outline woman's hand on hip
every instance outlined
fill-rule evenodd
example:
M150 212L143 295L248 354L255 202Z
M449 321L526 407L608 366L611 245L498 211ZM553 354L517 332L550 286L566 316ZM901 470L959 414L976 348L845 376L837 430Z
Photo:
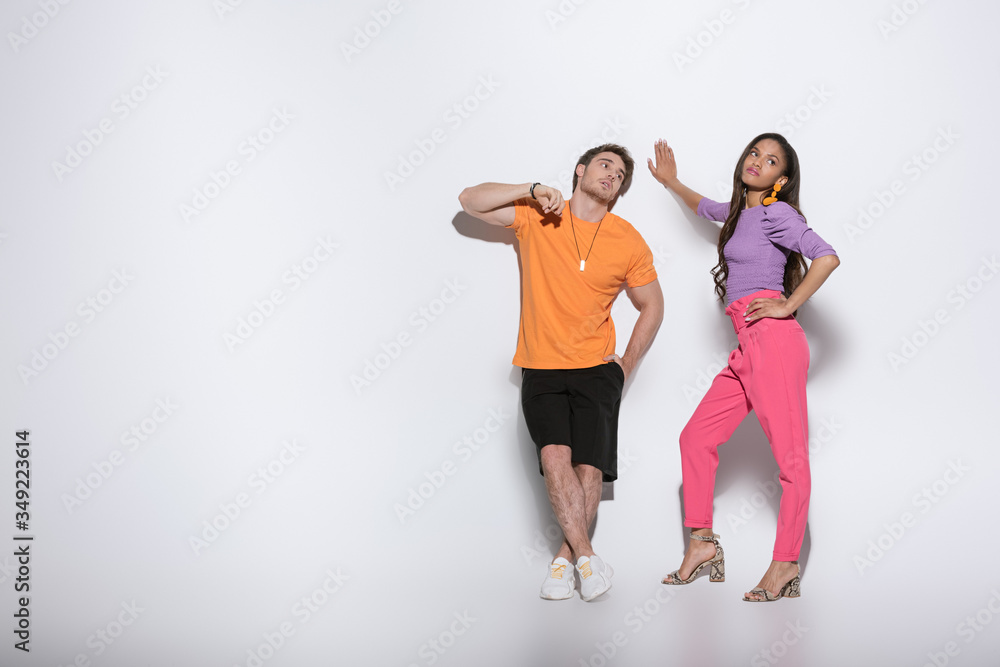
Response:
M745 321L752 321L764 318L784 319L793 313L793 309L787 304L787 300L783 295L779 298L757 298L749 303L745 312Z

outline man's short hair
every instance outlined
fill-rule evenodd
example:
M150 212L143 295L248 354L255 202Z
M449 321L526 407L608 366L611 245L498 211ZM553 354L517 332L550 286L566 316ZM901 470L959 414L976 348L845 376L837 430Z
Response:
M608 143L593 148L585 152L578 160L577 165L589 166L595 156L604 152L610 152L616 154L623 160L625 168L625 176L619 191L618 196L623 196L630 186L634 168L634 161L629 151L624 147L617 144ZM574 167L574 173L572 185L572 189L575 193L578 181L578 177Z

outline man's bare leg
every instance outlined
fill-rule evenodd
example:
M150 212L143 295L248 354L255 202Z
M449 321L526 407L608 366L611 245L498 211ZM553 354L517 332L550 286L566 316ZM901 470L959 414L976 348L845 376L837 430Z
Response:
M588 537L595 521L602 493L603 473L598 469L586 464L573 464L573 470L579 480L584 492L585 497L586 529ZM561 557L571 562L575 562L580 556L589 554L578 553L574 555L570 546L565 537L555 557Z
M588 465L579 464L574 466L571 460L571 450L569 446L552 444L541 448L541 461L550 502L565 539L556 557L562 557L571 562L583 556L589 557L595 555L589 538L589 529L595 519L601 493L601 471Z

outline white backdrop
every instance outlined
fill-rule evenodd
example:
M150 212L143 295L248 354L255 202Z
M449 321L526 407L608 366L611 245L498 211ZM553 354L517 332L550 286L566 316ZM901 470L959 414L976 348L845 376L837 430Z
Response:
M1000 643L1000 574L996 573L997 439L988 420L999 404L993 343L1000 233L990 212L995 170L999 8L991 2L714 0L710 2L354 2L205 0L162 3L12 0L3 4L0 236L2 433L8 445L0 467L0 634L3 665L593 665L995 665ZM609 139L630 147L638 162L633 187L614 209L638 228L652 248L666 297L665 324L624 392L619 476L600 508L594 546L617 569L612 592L599 602L543 602L536 595L557 537L519 406L519 372L511 366L518 318L518 263L511 233L468 218L456 202L461 188L484 181L549 183L569 194L569 173L581 151ZM750 417L722 451L714 517L727 554L727 583L667 589L657 582L684 554L677 436L735 339L711 288L717 230L690 215L649 176L643 163L660 136L675 146L683 180L701 193L726 200L734 162L750 137L774 129L788 136L803 162L802 206L813 228L837 249L843 265L799 315L811 342L810 407L813 490L800 599L759 606L740 602L770 561L776 517L775 465L756 419ZM613 309L623 350L637 313L623 296ZM16 470L30 474L29 504L16 508ZM19 623L27 624L29 654L15 648Z

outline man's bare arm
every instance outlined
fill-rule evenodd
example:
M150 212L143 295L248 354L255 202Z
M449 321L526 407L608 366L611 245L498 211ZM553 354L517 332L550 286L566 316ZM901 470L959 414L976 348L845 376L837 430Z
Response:
M508 226L514 224L515 216L514 201L531 196L531 183L517 185L494 183L484 183L466 188L459 194L459 200L465 212L490 224ZM560 215L565 204L561 192L553 188L539 184L534 188L534 196L540 203L544 213L553 213Z
M624 355L618 359L616 354L605 358L608 361L614 360L620 362L627 379L650 344L663 318L664 307L662 292L657 279L645 285L631 288L632 298L640 310L640 314L633 328L631 336Z

